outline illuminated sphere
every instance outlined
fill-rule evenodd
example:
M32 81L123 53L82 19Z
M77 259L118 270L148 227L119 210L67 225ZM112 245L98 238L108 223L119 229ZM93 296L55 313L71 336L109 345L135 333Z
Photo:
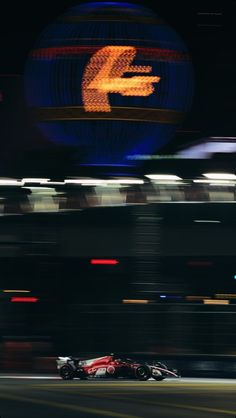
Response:
M132 155L151 154L157 151L170 140L190 107L193 93L193 74L191 62L186 46L176 32L149 10L143 7L128 3L110 2L93 2L74 7L60 17L43 31L28 58L25 71L25 89L27 102L31 109L37 125L45 137L58 144L75 146L81 163L90 164L133 165Z

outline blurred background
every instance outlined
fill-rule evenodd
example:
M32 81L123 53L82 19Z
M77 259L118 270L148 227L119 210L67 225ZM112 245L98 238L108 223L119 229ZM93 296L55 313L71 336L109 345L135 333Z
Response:
M70 32L65 29L55 39L56 24L52 24L61 15L75 19L79 12L92 13L89 9L82 10L79 2L63 1L58 4L20 2L16 7L5 3L1 14L0 113L1 151L0 160L0 369L7 371L55 371L55 357L59 355L93 356L113 352L127 353L138 356L148 355L172 361L190 374L204 373L215 374L226 370L234 359L236 339L236 248L235 244L236 222L236 172L235 163L236 141L235 104L235 28L233 20L236 10L236 1L173 1L157 4L144 2L180 36L173 51L191 56L192 67L189 84L183 92L184 102L180 91L176 93L177 101L164 100L159 105L175 111L187 113L185 118L172 133L173 120L169 132L153 131L160 140L149 149L140 146L136 149L127 148L124 162L117 151L100 148L91 142L85 147L83 141L93 128L91 121L78 125L78 131L69 130L72 140L67 140L68 130L55 140L55 127L62 129L61 120L51 129L55 121L48 109L68 102L66 94L61 98L54 91L50 98L27 97L25 90L31 90L47 76L32 67L39 60L38 69L46 59L39 48L58 48ZM175 58L162 59L162 72L177 74L176 68L191 60L179 55ZM139 136L142 117L136 115L129 135ZM61 83L60 68L49 74L53 88ZM135 11L134 21L139 22L140 17L133 4L124 7L127 13ZM41 111L39 120L35 123L32 116L32 108ZM107 138L109 127L100 123L101 130ZM159 48L173 47L168 38ZM122 124L123 142L128 128ZM83 142L76 142L72 136L81 137L82 130ZM112 163L106 165L102 156L108 156ZM119 151L118 136L112 144ZM167 36L163 31L157 32L152 36ZM127 34L123 29L121 16L120 35ZM158 106L150 102L149 109ZM114 136L118 124L112 127ZM141 8L144 3L134 2Z

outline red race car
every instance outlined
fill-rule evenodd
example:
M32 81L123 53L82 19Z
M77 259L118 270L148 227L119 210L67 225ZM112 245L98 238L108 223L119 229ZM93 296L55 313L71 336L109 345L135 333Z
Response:
M151 376L151 371L148 365L138 363L132 360L128 359L122 359L115 356L111 354L111 355L95 358L87 360L82 360L72 357L58 357L57 362L57 368L61 377L65 380L70 380L76 377L82 379L82 380L91 377L96 377L127 378L132 378L140 380L148 380Z
M122 358L113 354L111 354L106 356L85 360L72 357L58 357L57 362L57 368L61 377L65 380L70 380L74 378L78 378L82 380L89 378L128 378L142 380L142 381L147 380L152 377L156 380L162 380L168 377L179 377L179 374L177 370L167 368L167 366L157 362L151 364L139 362L128 358Z

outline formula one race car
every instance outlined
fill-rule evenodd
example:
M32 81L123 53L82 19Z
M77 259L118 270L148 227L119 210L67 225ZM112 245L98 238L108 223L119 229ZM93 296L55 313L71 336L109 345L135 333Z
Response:
M58 357L57 362L57 368L62 379L66 380L70 380L74 378L78 378L82 380L89 378L128 378L142 380L142 381L147 380L152 377L156 380L162 380L168 377L179 377L177 370L169 369L164 365L155 361L151 364L140 362L126 358L121 358L112 354L111 355L85 360L72 357Z

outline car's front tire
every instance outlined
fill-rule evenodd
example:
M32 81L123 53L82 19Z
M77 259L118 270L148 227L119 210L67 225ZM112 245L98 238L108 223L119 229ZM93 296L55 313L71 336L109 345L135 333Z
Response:
M138 380L143 381L147 380L151 377L151 373L149 368L146 366L143 365L138 367L137 368L135 371L135 375Z
M61 367L60 372L60 376L61 376L63 380L72 380L74 376L74 372L73 371L70 367L65 365L66 366Z

